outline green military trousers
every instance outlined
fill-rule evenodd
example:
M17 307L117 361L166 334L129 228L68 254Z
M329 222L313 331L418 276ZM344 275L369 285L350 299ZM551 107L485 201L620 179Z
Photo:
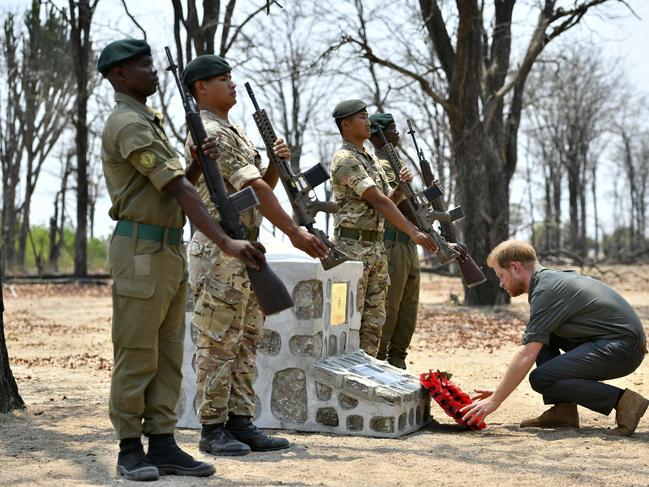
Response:
M112 338L114 349L114 360L109 403L109 415L119 439L140 437L142 433L146 435L174 433L176 423L175 409L180 390L183 352L184 320L187 291L187 276L185 247L131 237L113 235L109 248L109 266L113 281L112 295L113 303Z
M378 351L377 358L388 361L392 365L404 369L406 368L405 358L416 326L420 283L420 268L416 245L412 241L407 242L394 240L386 240L385 245L388 258L388 265L390 280L386 301L386 318Z
M363 262L363 276L359 282L356 305L358 311L362 314L360 332L360 348L369 355L376 356L378 350L381 332L386 316L385 302L387 289L390 282L386 252L383 241L372 242L339 237L337 242L341 251Z

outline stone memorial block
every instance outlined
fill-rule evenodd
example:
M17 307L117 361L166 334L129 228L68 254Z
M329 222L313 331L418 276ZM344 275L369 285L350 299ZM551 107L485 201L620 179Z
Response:
M259 427L382 437L398 437L417 430L429 420L429 396L422 391L417 377L370 357L359 349L360 314L357 307L358 283L362 275L362 263L349 261L325 272L319 262L297 251L286 253L286 246L266 245L269 250L269 263L291 293L295 304L293 308L266 318L265 326L257 352L257 375L254 383L256 406L255 422ZM180 427L200 428L196 415L195 367L194 363L195 345L191 328L191 312L188 312L185 339L185 354L181 395L177 408Z

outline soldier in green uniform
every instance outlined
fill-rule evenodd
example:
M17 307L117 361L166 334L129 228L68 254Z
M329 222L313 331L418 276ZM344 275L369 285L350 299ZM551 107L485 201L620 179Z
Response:
M334 154L331 165L333 195L340 208L334 216L335 236L341 250L363 262L365 271L359 285L357 308L362 314L360 334L360 346L368 355L377 356L379 342L386 315L385 302L389 278L387 257L383 241L384 218L388 220L394 227L408 235L416 244L421 245L433 252L438 250L434 240L428 235L420 231L402 215L395 204L404 197L399 189L390 189L387 176L376 158L365 149L363 143L370 138L370 123L365 103L360 100L347 100L338 104L333 111L333 116L343 139L342 148ZM412 180L412 176L404 168L399 177L405 180Z
M393 366L406 369L405 358L415 329L419 297L420 269L416 245L408 235L386 222L384 233L384 244L387 252L390 281L386 302L386 317L382 332L377 358L388 361ZM400 136L393 117L390 113L377 113L368 117L372 123L370 141L375 149L375 155L384 171L391 189L397 188L399 182L388 160L388 156L383 149L383 142L379 135L377 125L381 127L388 142L397 147L400 141Z
M97 69L111 84L115 91L115 107L106 122L102 135L102 156L105 179L112 204L109 214L117 223L109 248L109 265L113 281L113 307L112 338L114 349L114 366L111 383L109 414L120 443L116 472L132 480L155 480L160 475L181 475L208 476L214 473L213 465L196 461L177 446L174 436L176 422L175 409L180 390L187 280L185 249L182 236L185 215L226 253L254 267L264 260L263 247L246 241L233 241L213 221L194 188L187 179L175 151L165 135L161 116L146 106L146 99L155 93L158 79L152 60L150 47L145 41L128 39L113 42L105 47L98 60ZM202 147L213 157L219 157L212 139ZM141 442L142 433L149 438L146 457ZM193 163L188 169L189 174L197 172L197 166Z
M286 448L290 445L286 439L272 437L259 430L252 422L255 409L255 396L252 386L255 374L256 348L261 336L264 320L244 266L238 261L226 255L200 231L194 234L190 246L190 282L194 298L194 312L192 320L196 333L197 410L202 429L199 449L217 455L244 455L252 451L268 451ZM250 239L256 240L263 215L290 238L293 245L313 257L326 258L328 249L320 240L295 224L282 208L272 191L279 179L274 164L263 170L259 152L241 127L230 122L229 111L236 103L236 87L231 76L231 68L225 59L212 55L202 55L188 63L183 74L183 81L197 101L207 134L219 138L221 146L217 162L230 194L250 185L254 189L260 201L260 205L241 214L241 220ZM202 175L196 183L200 196L214 218L218 218L218 212L212 203ZM271 149L282 158L290 159L291 154L286 144L279 138Z

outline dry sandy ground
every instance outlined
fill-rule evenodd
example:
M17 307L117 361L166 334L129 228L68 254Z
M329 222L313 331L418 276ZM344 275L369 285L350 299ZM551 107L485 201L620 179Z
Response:
M238 459L213 458L218 474L208 479L163 477L156 485L202 486L207 485L461 485L649 485L649 414L644 418L633 438L609 438L604 431L613 425L614 420L583 409L581 430L520 430L517 422L544 409L540 400L526 382L488 420L489 428L481 432L462 431L434 404L432 410L439 424L398 440L388 440L283 432L294 444L289 451L264 454L255 453ZM4 319L12 367L28 409L0 416L0 486L26 486L127 485L132 483L115 477L116 444L107 413L111 358L110 333L110 299L107 288L17 286L5 291L7 311ZM449 293L461 294L457 280L436 277L423 284L420 326L413 345L409 367L414 373L437 368L453 372L457 383L466 390L476 387L496 385L516 346L525 317L526 301L519 299L509 308L477 311L450 305ZM648 269L616 269L619 275L605 275L640 311L645 323L649 323L649 286L642 276L649 276ZM622 387L630 387L649 397L649 360L632 375L614 383ZM197 449L198 432L185 430L178 432L179 441L195 456L206 459Z

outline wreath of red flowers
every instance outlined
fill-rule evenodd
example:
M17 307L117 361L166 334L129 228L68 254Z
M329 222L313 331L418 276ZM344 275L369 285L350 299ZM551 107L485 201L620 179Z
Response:
M420 377L420 382L423 387L429 391L429 395L437 402L447 415L453 418L455 422L468 428L474 430L480 430L488 427L482 419L477 423L469 425L462 419L463 413L459 410L465 406L472 403L471 398L450 380L452 375L446 372L436 371L428 373L422 373Z

